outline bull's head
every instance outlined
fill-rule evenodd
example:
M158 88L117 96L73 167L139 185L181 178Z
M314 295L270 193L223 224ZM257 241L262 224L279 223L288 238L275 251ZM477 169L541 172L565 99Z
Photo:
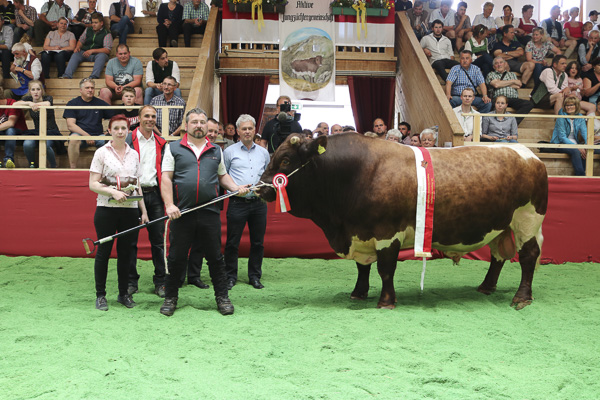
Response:
M297 169L302 167L315 157L320 155L325 149L327 145L327 136L321 136L313 140L297 134L292 134L279 146L273 155L269 164L262 176L260 180L266 183L272 183L273 178L276 174L281 173L289 175ZM276 193L274 189L270 187L262 187L257 191L257 195L268 202L274 201L276 197ZM294 175L289 178L289 185L293 185L294 178L299 179ZM295 174L302 174L301 169Z
M322 65L322 63L323 57L319 55L320 56L316 56L315 59L316 65L318 66Z

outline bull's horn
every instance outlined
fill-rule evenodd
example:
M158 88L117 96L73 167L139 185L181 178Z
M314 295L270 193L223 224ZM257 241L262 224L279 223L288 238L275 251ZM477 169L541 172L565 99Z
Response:
M296 145L299 144L300 140L301 139L297 136L293 136L290 140L290 142L292 145Z

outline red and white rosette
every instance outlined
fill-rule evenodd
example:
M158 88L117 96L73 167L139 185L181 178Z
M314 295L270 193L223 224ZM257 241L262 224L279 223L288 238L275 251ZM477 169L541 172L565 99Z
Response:
M287 186L288 182L288 178L284 173L279 173L274 176L273 181L273 185L275 186L277 193L276 208L276 212L287 212L291 210L289 201L285 187Z

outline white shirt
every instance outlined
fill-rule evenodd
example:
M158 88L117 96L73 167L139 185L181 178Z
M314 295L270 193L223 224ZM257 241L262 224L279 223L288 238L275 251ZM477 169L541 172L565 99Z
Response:
M484 13L476 15L476 16L473 21L472 26L475 26L479 24L483 24L485 26L490 30L496 28L496 22L494 18L491 15L487 18L485 18L483 14Z
M438 20L442 21L442 22L444 26L445 27L449 26L454 27L456 23L455 18L455 11L454 11L450 9L445 18L442 14L441 9L435 9L430 15L429 23L433 23L433 21Z
M464 132L464 137L472 136L474 127L474 116L462 116L462 105L452 108ZM479 113L471 107L470 113ZM481 121L480 123L480 133L481 131Z
M146 83L150 82L154 83L154 77L153 73L152 64L152 60L148 62L146 69ZM179 84L181 84L180 74L180 70L177 63L174 60L173 63L172 76L176 79Z
M428 59L432 65L436 61L443 59L449 59L454 56L454 52L452 49L452 45L450 40L445 36L443 34L439 41L434 37L433 32L432 34L427 35L422 38L420 43L422 48L427 49L431 52L432 56Z
M170 150L170 145L166 145L162 165L162 172L173 172L175 169L175 161L173 156ZM222 150L218 145L217 147L221 153L221 161L218 168L217 174L220 176L225 175L227 172L223 159L223 155ZM188 143L189 147L193 150L198 160L202 152L206 145L206 143L200 147L195 146L190 140Z
M153 134L151 134L150 138L146 139L141 132L137 129L137 135L140 153L140 166L141 168L140 185L144 187L151 186L156 186L158 182L157 180L156 159L156 142Z

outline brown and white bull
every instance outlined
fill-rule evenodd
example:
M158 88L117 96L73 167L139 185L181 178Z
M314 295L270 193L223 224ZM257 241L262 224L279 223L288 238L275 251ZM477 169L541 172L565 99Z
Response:
M342 257L357 261L359 274L352 298L366 298L369 286L369 264L375 261L382 280L382 288L378 308L393 308L396 301L393 280L400 249L410 249L414 247L417 195L415 156L410 147L351 133L322 137L313 140L292 135L278 148L261 180L270 183L276 173L291 174L287 188L292 215L310 219L323 230L333 250ZM492 255L490 268L478 291L489 295L494 291L504 262L518 252L522 271L521 282L511 304L519 310L532 302L532 276L540 258L543 238L541 228L547 207L548 183L545 165L523 145L493 145L429 149L434 170L436 191L433 224L433 248L440 250L456 262L465 254L488 245ZM276 193L272 187L263 187L257 193L266 201L275 201Z

